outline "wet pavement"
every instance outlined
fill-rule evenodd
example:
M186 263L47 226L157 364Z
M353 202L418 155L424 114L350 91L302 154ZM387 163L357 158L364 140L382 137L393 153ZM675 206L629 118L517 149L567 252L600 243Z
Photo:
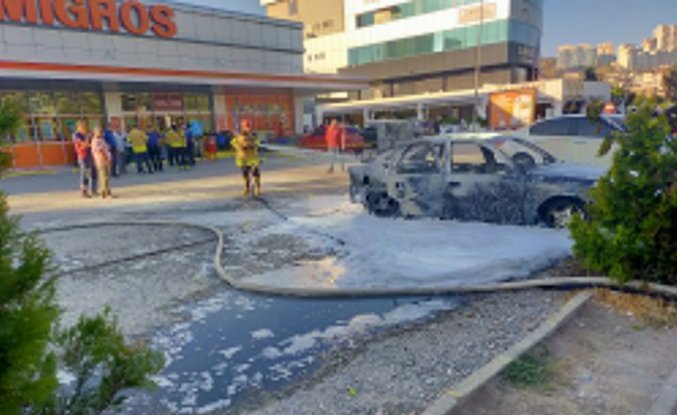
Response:
M191 322L179 324L164 330L153 337L152 344L158 349L165 351L169 364L157 379L160 388L148 395L137 397L125 413L144 413L155 407L155 413L164 407L172 412L189 414L230 409L262 392L271 393L282 390L292 382L311 375L321 367L323 355L329 351L351 347L381 332L434 316L436 312L453 309L462 303L459 297L435 298L390 298L347 300L320 300L262 297L228 290L214 297L183 307L183 311L191 315Z

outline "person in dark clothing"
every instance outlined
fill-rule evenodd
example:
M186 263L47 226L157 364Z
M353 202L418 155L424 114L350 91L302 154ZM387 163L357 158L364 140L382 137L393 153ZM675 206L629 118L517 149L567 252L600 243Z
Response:
M104 133L104 140L110 150L110 158L111 156L110 165L110 175L113 177L118 177L119 175L118 167L119 162L118 162L117 141L111 124L109 124Z
M162 139L159 132L155 129L151 129L147 134L148 138L148 153L150 161L153 167L154 171L163 171L163 161L161 153L161 141Z
M187 166L195 166L196 163L195 158L195 138L192 130L189 125L185 131L186 144L184 156L184 164Z

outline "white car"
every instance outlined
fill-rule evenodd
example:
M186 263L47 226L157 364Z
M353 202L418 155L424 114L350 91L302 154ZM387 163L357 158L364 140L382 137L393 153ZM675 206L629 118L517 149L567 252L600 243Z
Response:
M616 131L621 132L625 131L622 116L608 115L602 115L598 122L592 120L585 115L567 115L543 120L537 122L531 126L511 133L513 135L530 141L547 151L560 160L566 162L603 167L607 168L611 166L615 147L604 156L599 157L599 151L604 139Z

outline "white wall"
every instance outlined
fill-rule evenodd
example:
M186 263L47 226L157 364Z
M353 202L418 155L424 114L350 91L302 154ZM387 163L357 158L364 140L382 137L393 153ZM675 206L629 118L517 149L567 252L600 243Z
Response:
M477 7L479 3L461 7L452 8L395 21L363 28L356 28L356 16L365 12L375 10L405 2L401 0L346 0L346 29L351 34L348 44L352 47L374 43L378 43L401 38L406 38L424 34L431 33L463 27L464 25L459 22L459 10ZM495 4L497 11L496 20L502 20L510 17L510 0L486 0L485 5ZM485 20L488 22L493 20Z
M308 73L336 73L338 69L348 66L348 55L347 36L345 32L305 40L304 71Z
M85 32L0 22L0 56L7 61L16 61L154 68L233 71L288 74L298 74L302 72L303 58L302 31L300 26L254 17L250 18L222 13L216 13L176 6L177 37L172 39L162 39L150 36L135 36L102 32Z
M308 72L323 73L336 73L338 69L348 66L348 52L351 48L421 35L449 30L464 26L459 23L459 9L477 7L478 4L457 8L448 9L391 22L363 28L356 28L356 16L365 12L403 3L406 0L345 0L346 22L346 32L305 40L304 70ZM495 19L486 19L487 22L507 19L510 15L510 0L487 0L485 4L496 4L497 14Z

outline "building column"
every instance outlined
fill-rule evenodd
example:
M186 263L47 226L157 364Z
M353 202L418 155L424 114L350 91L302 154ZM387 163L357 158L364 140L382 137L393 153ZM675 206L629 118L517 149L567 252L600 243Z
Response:
M119 128L124 131L126 130L126 126L124 124L124 120L122 106L122 100L120 92L104 92L105 111L107 118L107 123L113 122L114 125L118 124Z
M426 110L425 106L421 103L418 103L417 106L417 120L420 121L425 121L426 117Z
M214 116L216 120L215 131L224 131L228 129L228 112L226 104L226 96L222 94L213 94L213 100Z
M293 98L293 104L294 130L295 134L303 134L304 130L304 104L306 97L302 94L298 93L294 93Z
M373 115L372 111L366 108L364 109L363 110L363 118L365 125L369 122L373 120Z
M564 103L561 101L557 101L553 103L552 114L553 117L558 117L563 115Z
M320 126L324 123L324 108L319 105L315 107L315 122L316 126ZM315 126L311 126L314 127L316 127Z

